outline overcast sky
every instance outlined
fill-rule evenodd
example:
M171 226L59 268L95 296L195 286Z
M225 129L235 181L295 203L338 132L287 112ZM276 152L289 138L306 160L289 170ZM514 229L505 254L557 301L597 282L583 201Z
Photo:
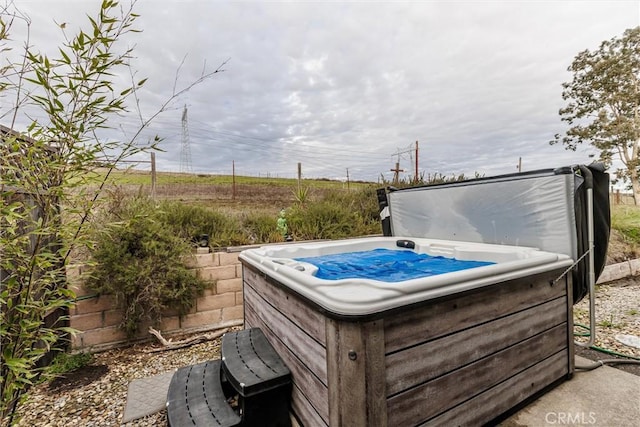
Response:
M566 129L557 112L563 105L561 84L572 77L566 69L579 51L597 48L603 40L620 36L626 29L640 25L640 1L462 1L362 2L198 1L139 0L135 8L141 33L128 35L124 44L136 46L133 64L139 76L150 78L140 95L143 115L152 114L171 94L177 68L187 54L177 86L184 86L199 75L205 62L210 70L227 60L224 71L175 100L171 108L154 122L151 131L164 138L157 156L158 170L177 171L181 170L182 114L186 104L192 170L201 173L230 173L234 160L237 174L294 177L300 161L304 177L347 178L377 181L382 174L388 179L397 160L406 175L414 173L415 158L411 148L419 141L419 172L427 174L483 174L487 176L515 172L521 157L523 171L591 161L593 150L586 146L573 153L547 143L555 134ZM74 1L16 0L16 4L33 19L31 43L47 53L62 40L53 21L69 23L68 29L84 23L86 13L95 14L101 2L92 0ZM135 122L134 116L117 121L129 129Z

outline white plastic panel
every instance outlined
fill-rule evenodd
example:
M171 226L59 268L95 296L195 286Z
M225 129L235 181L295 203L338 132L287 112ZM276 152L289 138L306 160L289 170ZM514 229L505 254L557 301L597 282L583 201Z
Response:
M239 256L242 262L251 265L271 278L334 314L349 316L359 316L377 313L410 304L498 283L509 280L570 266L572 261L568 256L539 250L532 248L415 238L410 238L415 245L415 252L481 261L492 261L496 264L432 276L396 282L385 282L369 279L347 279L331 280L319 279L313 275L315 270L309 264L298 262L295 258L361 251L379 248L406 250L396 246L397 239L409 239L409 237L373 237L368 238L321 242L298 243L282 245L271 245L243 251Z
M564 254L576 259L577 241L573 199L574 189L574 174L548 174L516 178L473 181L464 185L436 186L402 190L389 193L391 227L393 236L408 236L471 242L534 247L545 251Z

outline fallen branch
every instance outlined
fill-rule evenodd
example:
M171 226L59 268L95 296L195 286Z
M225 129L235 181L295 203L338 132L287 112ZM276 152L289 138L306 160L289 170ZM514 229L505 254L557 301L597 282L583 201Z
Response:
M217 339L229 331L229 328L224 328L213 332L182 340L173 342L172 339L168 340L163 337L160 332L149 326L149 333L155 336L164 347L155 348L143 351L146 353L153 353L183 348L197 344L206 341Z

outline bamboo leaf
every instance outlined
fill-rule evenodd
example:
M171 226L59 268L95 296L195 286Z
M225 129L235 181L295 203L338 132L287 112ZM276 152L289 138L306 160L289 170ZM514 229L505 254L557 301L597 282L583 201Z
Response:
M69 57L66 53L62 48L59 48L59 51L63 58L64 62L64 63L69 64L71 63L71 61Z

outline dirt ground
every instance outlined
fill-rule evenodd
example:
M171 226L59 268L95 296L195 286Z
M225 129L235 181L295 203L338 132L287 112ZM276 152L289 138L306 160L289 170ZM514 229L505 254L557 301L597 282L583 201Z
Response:
M640 247L629 242L616 230L611 230L610 238L607 253L607 264L613 264L626 261L628 260L640 258Z

